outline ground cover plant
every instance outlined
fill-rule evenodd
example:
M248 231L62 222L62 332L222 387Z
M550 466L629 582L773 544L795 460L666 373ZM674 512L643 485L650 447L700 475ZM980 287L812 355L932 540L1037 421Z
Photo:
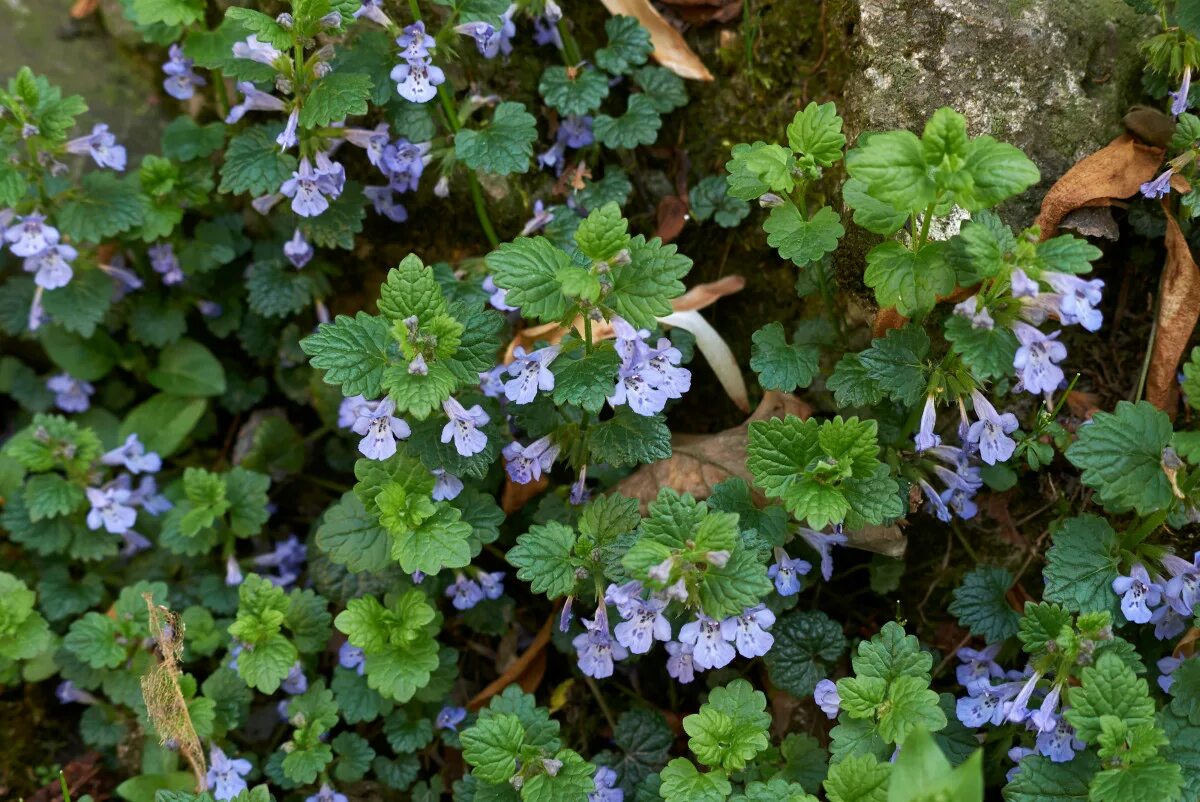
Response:
M696 71L653 19L544 0L295 0L236 4L186 0L120 0L173 113L156 151L135 155L87 105L30 68L15 69L0 90L0 570L0 787L9 798L145 802L419 800L563 802L1188 800L1200 797L1200 431L1200 348L1194 350L1200 118L1191 112L1200 18L1190 4L1145 0L1144 99L1129 128L1160 133L1090 155L1047 191L1038 164L952 107L933 108L919 128L849 133L835 102L797 101L786 125L724 144L715 163L689 163L682 124ZM795 316L730 326L713 322L724 298L763 277L726 275L717 242L758 241L794 293ZM1118 203L1120 247L1061 225L1071 211ZM1148 277L1160 291L1146 318L1131 318L1111 288ZM1138 191L1094 193L1097 173L1119 174ZM1030 191L1046 197L1036 221L1009 212ZM723 56L761 85L752 47ZM750 42L761 19L749 2L735 11ZM1115 394L1101 362L1134 365Z

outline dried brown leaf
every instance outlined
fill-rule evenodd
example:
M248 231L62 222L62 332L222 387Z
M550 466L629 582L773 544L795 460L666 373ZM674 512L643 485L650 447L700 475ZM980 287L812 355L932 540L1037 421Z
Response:
M654 48L653 56L660 64L686 79L712 81L713 76L694 52L688 46L679 32L646 0L602 0L611 14L633 16L649 31Z
M1167 256L1160 282L1159 301L1156 329L1147 379L1145 398L1173 416L1178 402L1177 368L1200 316L1200 269L1176 220L1164 202L1167 224L1165 239Z

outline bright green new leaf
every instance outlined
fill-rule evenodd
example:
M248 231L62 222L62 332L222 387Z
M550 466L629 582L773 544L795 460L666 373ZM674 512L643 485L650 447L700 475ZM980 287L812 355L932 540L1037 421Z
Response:
M806 219L793 204L786 204L774 207L762 227L768 234L768 244L776 248L782 258L789 259L798 266L802 267L837 249L838 241L845 232L836 213L828 206L821 207L810 219Z

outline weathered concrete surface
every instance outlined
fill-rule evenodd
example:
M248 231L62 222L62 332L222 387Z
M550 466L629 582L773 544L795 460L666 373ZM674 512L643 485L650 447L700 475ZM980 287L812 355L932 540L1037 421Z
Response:
M851 65L845 90L844 108L850 137L869 130L907 128L919 132L932 111L948 105L965 114L972 135L988 134L1022 148L1041 169L1043 181L1004 210L1011 223L1022 225L1030 223L1044 190L1079 158L1103 145L1121 131L1121 116L1138 95L1141 66L1137 48L1147 23L1121 0L859 0L847 21L854 25Z

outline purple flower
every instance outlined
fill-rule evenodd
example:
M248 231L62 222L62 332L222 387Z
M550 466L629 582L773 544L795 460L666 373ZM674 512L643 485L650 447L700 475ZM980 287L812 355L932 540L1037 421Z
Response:
M333 161L327 151L318 151L315 156L315 172L322 184L328 188L324 193L335 199L340 196L344 188L346 177L344 165Z
M379 123L375 129L344 129L343 134L346 141L365 150L370 164L381 168L385 150L390 143L389 132L389 127L387 123Z
M425 23L419 20L405 28L400 36L395 41L401 51L399 55L402 59L409 60L428 58L436 46L436 40L427 34Z
M986 306L979 307L978 296L972 296L954 307L954 314L971 319L973 329L981 329L990 330L994 328L994 321Z
M813 566L805 560L798 558L794 559L789 557L782 549L777 547L774 551L776 561L768 569L768 577L773 580L777 591L781 596L788 596L798 594L802 588L800 577L809 573Z
M467 715L467 710L461 707L447 706L441 709L436 718L435 725L436 729L444 729L457 732L457 726L464 721Z
M372 409L360 408L359 414L351 428L353 432L364 436L359 444L359 451L370 460L385 460L394 455L397 449L396 441L410 437L411 429L404 420L393 416L395 405L391 398L385 397Z
M500 598L503 594L504 590L503 581L506 575L504 571L492 572L481 572L477 574L476 579L483 591L485 597L490 600L495 600Z
M229 555L226 560L226 567L225 584L230 587L234 587L240 585L244 580L240 565L234 555Z
M291 208L297 214L303 217L317 217L329 208L329 201L326 196L335 196L336 187L328 177L315 171L307 156L301 160L298 170L293 172L292 177L282 184L280 191L283 195L291 199Z
M556 135L556 139L567 147L574 149L586 147L594 142L594 137L592 129L593 118L589 115L572 115L564 118L561 122Z
M65 144L66 152L78 155L88 154L99 167L106 167L122 172L126 166L126 149L117 143L114 135L110 133L106 124L99 123L94 126L91 134L71 140Z
M540 46L552 45L561 51L563 48L562 40L556 26L557 19L561 19L561 11L554 6L558 13L552 14L550 10L551 4L547 3L545 14L534 18L535 31L534 36L535 43Z
M45 223L45 216L37 213L33 213L19 218L17 223L8 227L4 232L4 239L9 243L11 252L17 257L29 257L34 256L59 243L60 235L57 229Z
M1160 640L1173 639L1184 632L1191 625L1192 615L1182 616L1168 604L1163 605L1154 611L1150 622L1155 624L1154 633L1155 637Z
M221 748L213 744L210 749L209 766L206 778L209 789L216 801L225 802L247 790L248 786L243 777L251 772L252 764L246 759L229 759Z
M609 627L605 605L602 601L598 606L593 620L581 619L587 631L573 638L572 644L577 652L579 669L587 676L599 679L611 676L613 672L614 659L618 661L627 657L628 653L623 645L613 640L609 632Z
M360 8L353 12L354 19L364 18L368 19L386 28L390 28L392 23L382 8L383 0L360 0Z
M773 636L764 630L775 624L776 616L764 605L757 606L745 609L741 615L728 617L721 622L721 635L726 640L734 642L738 653L747 658L751 658L765 655L770 649L774 641Z
M926 501L929 506L929 510L941 521L948 523L952 520L952 515L941 495L925 479L919 479L918 484Z
M483 21L473 21L456 26L454 30L459 34L471 37L475 42L478 52L486 58L491 59L499 54L502 37L500 31L490 24Z
M453 606L460 611L470 609L484 599L484 592L477 583L458 572L454 583L447 587L444 592L445 597L452 599Z
M1036 748L1039 753L1056 763L1067 762L1073 759L1076 752L1085 748L1085 744L1075 736L1075 730L1060 716L1053 730L1046 732L1039 732L1036 738Z
M1049 732L1054 730L1060 717L1058 711L1062 686L1056 683L1044 698L1038 710L1030 716L1031 723L1040 732Z
M1009 706L1007 713L1007 719L1012 722L1017 723L1023 722L1030 717L1029 702L1037 688L1038 683L1042 677L1042 672L1033 672L1025 681L1020 690Z
M444 425L440 438L442 443L448 443L453 439L456 450L462 457L469 457L486 449L487 435L476 427L488 424L490 418L478 403L469 409L464 408L455 398L451 397L443 401L442 408L450 420Z
M505 382L505 396L514 403L520 405L532 402L539 392L548 392L553 390L555 385L554 376L549 367L559 354L560 350L559 346L550 346L539 349L527 354L522 346L516 346L514 353L514 359L507 369L508 374L513 377Z
M281 690L290 695L295 695L304 693L308 687L308 682L303 670L302 663L298 659L291 667L287 675L282 681L280 685Z
M519 442L513 441L501 451L505 459L505 467L511 480L518 484L526 484L540 479L542 475L550 470L560 451L559 447L552 442L549 436L544 436L526 446L521 446Z
M286 151L295 146L298 142L299 108L295 107L290 111L284 129L276 136L276 144L280 145L281 150Z
M619 370L617 382L612 395L606 399L613 408L625 403L637 414L645 416L655 415L663 410L668 399L666 393L651 385L640 372L640 366L637 368L623 367Z
M185 279L171 242L162 242L147 249L147 254L151 261L151 266L154 271L162 276L163 284L168 286L180 283Z
M1159 604L1162 595L1160 586L1151 580L1145 567L1140 563L1133 566L1128 576L1122 575L1112 581L1112 590L1122 597L1120 605L1121 611L1130 622L1141 624L1148 623L1152 614L1150 608Z
M691 384L691 371L678 366L682 360L682 353L665 338L660 338L655 349L646 353L646 364L643 375L670 399L681 398L683 393L689 391Z
M496 285L493 277L489 275L484 278L481 286L484 291L490 293L488 301L491 306L499 311L503 312L518 311L519 308L508 304L506 300L507 290Z
M348 802L348 797L344 794L337 792L326 783L322 783L317 794L311 795L306 798L305 802Z
M684 684L692 682L694 678L694 671L693 648L691 644L672 641L665 644L665 648L669 655L666 666L669 676Z
M693 646L693 660L695 665L703 669L721 668L729 664L734 658L736 654L734 647L724 635L721 623L700 613L696 620L683 625L679 633L679 641Z
M275 545L271 551L255 556L252 561L256 567L272 567L278 570L278 575L268 575L268 579L278 587L287 587L297 580L307 558L307 547L293 533L284 540Z
M626 620L616 625L614 631L617 641L635 654L645 654L650 650L655 640L670 641L672 636L671 625L662 614L667 602L657 599L642 600L637 599L628 615L622 615Z
M1173 684L1173 674L1185 660L1169 655L1158 660L1156 665L1160 673L1157 683L1164 693L1169 693Z
M295 228L292 238L283 245L283 253L296 269L301 269L310 261L316 251L304 237L299 228Z
M365 660L365 655L362 649L354 646L347 640L339 647L338 656L338 662L342 667L356 671L358 675L363 676Z
M161 459L156 452L146 452L144 444L140 442L137 433L131 433L120 447L109 451L101 457L101 462L106 465L114 466L121 465L133 474L137 474L142 472L155 473L161 469Z
M543 228L554 219L554 213L546 208L543 201L539 199L534 202L533 211L533 215L525 224L519 236L530 236Z
M391 79L396 82L399 95L410 102L423 103L433 99L437 93L436 87L445 82L445 75L441 68L433 64L431 59L415 59L398 64L393 68L390 74Z
M145 475L141 479L137 488L131 491L129 503L134 506L139 506L152 516L157 516L173 508L173 503L163 495L159 494L155 478L150 475Z
M35 273L35 285L47 290L57 289L68 284L73 276L73 271L70 262L78 256L76 249L66 244L56 244L49 247L35 255L25 258L23 265L25 272Z
M585 465L580 468L577 478L572 484L568 496L569 503L574 506L578 506L583 504L589 499L590 495L586 483L586 478L587 466Z
M441 468L432 469L435 480L432 497L435 501L451 500L455 498L462 492L464 485L461 479Z
M369 186L364 188L364 196L372 202L374 212L394 222L401 223L408 219L407 209L401 204L395 201L395 191L389 186Z
M920 419L919 431L914 439L916 451L922 452L941 444L941 438L933 431L936 424L936 415L935 404L933 395L928 395Z
M245 41L235 43L232 48L232 55L236 58L249 59L273 67L277 61L283 57L283 53L268 43L260 42L256 35L251 35Z
M978 445L981 460L990 465L1007 461L1015 450L1016 444L1009 434L1018 429L1018 422L1014 414L1009 412L998 414L995 407L976 389L972 394L975 413L979 419L970 425L967 435L967 442Z
M1177 91L1168 93L1171 99L1171 114L1176 117L1187 111L1189 104L1189 98L1192 67L1189 65L1185 69L1181 84Z
M1020 344L1014 359L1014 368L1023 387L1028 391L1035 394L1047 394L1057 390L1064 380L1064 373L1057 363L1065 359L1067 352L1065 346L1057 340L1059 331L1047 335L1036 328L1021 321L1015 321L1012 327Z
M360 415L369 415L378 405L379 401L369 401L361 395L343 398L339 405L337 424L339 428L351 428Z
M561 142L556 142L551 147L537 155L536 159L540 168L555 169L556 174L561 174L565 160L565 144Z
M379 166L383 174L389 178L389 186L394 190L401 193L415 191L419 185L419 180L429 160L432 147L431 142L414 143L404 138L398 138L395 143L385 146L381 154Z
M239 121L249 111L260 111L283 112L286 108L284 101L268 93L257 89L253 83L246 81L237 82L237 89L243 96L243 101L231 107L225 119L226 124L233 124Z
M599 766L593 776L594 790L588 794L587 802L624 802L624 791L617 784L617 773L612 768L605 766Z
M65 680L60 682L56 689L56 696L60 702L64 704L77 703L89 705L94 704L98 701L95 696L79 688L71 680Z
M980 687L989 688L993 678L1001 678L1005 675L1003 669L994 661L999 652L1003 643L995 643L982 650L977 650L965 647L958 650L956 656L963 663L956 668L956 677L959 683L966 687L969 693Z
M966 727L978 728L987 723L998 726L1004 721L1007 711L1008 703L1022 686L1020 682L1008 682L996 686L980 685L966 697L958 699L956 703L956 716Z
M1042 276L1060 296L1059 301L1059 311L1062 321L1067 324L1077 323L1090 332L1098 331L1102 323L1102 313L1094 307L1101 301L1104 282L1099 279L1085 280L1073 275L1051 271L1046 271Z
M171 96L179 100L187 100L193 96L196 88L207 85L206 80L193 71L194 60L184 57L182 47L178 44L172 44L168 52L168 59L162 66L163 73L167 76L162 84L165 91Z
M817 684L814 690L814 700L817 705L828 718L832 720L837 718L840 712L840 696L837 689L836 683L829 679L822 679Z
M1033 298L1038 296L1040 291L1039 285L1037 281L1032 279L1025 273L1023 269L1017 268L1012 271L1011 278L1011 287L1013 298L1029 297Z
M634 613L640 609L643 586L641 582L636 580L632 580L621 585L610 583L606 589L604 598L606 603L615 606L620 616L624 619L630 619Z
M837 525L834 533L823 533L803 527L798 528L798 532L804 541L819 554L822 577L827 581L831 580L833 566L832 557L832 547L836 545L843 545L849 540L841 531L841 526Z
M1173 554L1165 555L1162 559L1163 566L1171 576L1164 587L1163 594L1168 604L1182 616L1191 616L1195 606L1200 600L1200 552L1195 552L1191 563Z
M1173 173L1173 168L1169 168L1154 179L1140 185L1140 191L1146 198L1153 199L1161 198L1169 193L1171 189L1170 183Z
M65 373L61 373L47 380L45 387L56 394L55 403L58 408L66 412L84 412L90 407L89 397L94 394L94 388L90 383L76 379Z
M492 398L499 398L503 397L504 391L504 379L502 378L507 369L506 365L497 365L488 371L479 373L480 387L482 393L486 396Z

